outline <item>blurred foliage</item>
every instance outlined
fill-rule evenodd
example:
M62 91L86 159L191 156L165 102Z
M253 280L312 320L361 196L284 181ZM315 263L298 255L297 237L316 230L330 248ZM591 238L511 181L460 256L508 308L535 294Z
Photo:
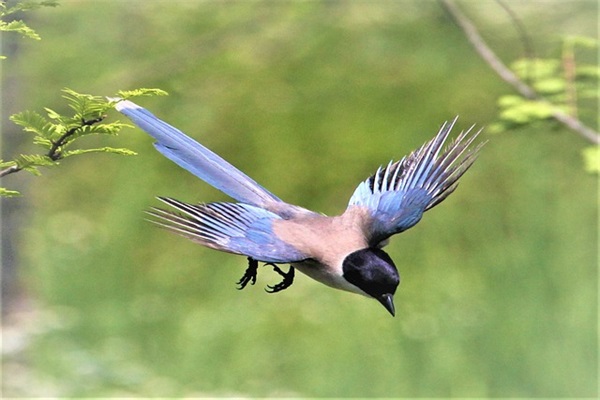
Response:
M600 146L591 146L582 150L582 154L584 158L585 166L585 170L590 173L594 173L599 174L600 172Z
M10 116L10 120L23 127L23 131L34 134L33 143L48 150L46 154L20 155L12 161L0 161L0 177L23 170L36 175L40 175L39 167L58 166L61 160L72 156L93 153L110 153L124 155L136 155L133 151L123 148L115 148L106 146L97 148L71 149L75 140L94 134L105 135L117 135L122 128L129 125L118 122L102 123L106 117L106 112L114 107L115 102L124 99L138 96L165 95L164 91L157 89L139 89L117 92L118 98L109 99L105 97L78 93L66 87L63 97L74 114L70 115L63 115L49 108L45 107L47 118L34 111L24 111ZM17 196L19 192L0 187L0 196Z
M499 121L490 127L490 132L502 132L539 121L550 119L555 111L559 109L566 113L577 117L581 116L587 120L596 118L599 93L598 88L598 80L600 76L600 69L597 64L597 60L580 63L575 59L576 47L595 53L597 52L597 40L589 37L571 36L564 39L562 45L562 52L555 58L522 58L512 63L512 69L523 81L528 82L531 86L541 97L537 99L529 99L513 94L509 94L499 97L498 104L500 110Z
M102 154L69 159L68 177L53 168L43 177L54 185L31 184L24 199L3 199L3 208L19 205L9 232L15 251L9 259L19 267L24 296L33 306L17 308L4 320L3 389L5 396L98 396L495 397L597 397L597 180L582 171L580 154L586 143L568 130L533 125L493 136L455 193L412 229L394 238L388 248L404 279L396 296L397 318L391 318L377 302L328 288L300 275L290 289L275 295L266 295L260 286L280 280L267 269L259 271L257 286L236 292L235 283L245 271L246 259L212 251L153 227L143 220L143 210L154 204L153 195L168 195L186 201L215 201L227 198L153 151L148 136L135 129L120 137L119 145L136 150L140 156L109 158ZM497 116L495 99L510 92L479 59L435 1L308 2L70 1L49 12L37 12L33 22L45 42L22 41L6 63L3 76L10 109L41 108L52 102L57 88L76 87L88 93L110 93L126 87L159 87L170 92L169 98L149 98L139 103L202 142L287 201L330 214L341 213L355 186L389 160L399 158L433 136L442 122L460 113L459 126L486 125ZM549 59L564 34L592 36L596 29L597 1L514 2L510 4L528 26L538 56ZM505 60L520 57L514 32L493 1L465 3ZM22 134L4 129L4 152L20 153ZM86 139L91 148L105 145L92 135Z
M0 31L18 33L25 37L36 40L41 40L40 36L22 20L18 20L6 21L7 18L11 18L15 14L25 11L33 10L42 7L54 7L59 4L55 1L42 1L38 2L32 1L24 1L16 3L12 6L8 7L6 2L2 1L0 4ZM6 57L0 55L0 59L5 59Z

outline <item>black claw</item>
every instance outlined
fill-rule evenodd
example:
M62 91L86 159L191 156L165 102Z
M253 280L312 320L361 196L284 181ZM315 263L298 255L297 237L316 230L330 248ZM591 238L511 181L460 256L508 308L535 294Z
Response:
M283 277L283 280L279 283L273 286L267 285L268 289L265 289L266 292L271 293L275 293L283 290L287 288L292 285L294 278L295 272L295 268L291 265L288 272L283 272L276 264L268 263L264 265L271 265L274 271Z
M249 264L243 276L237 283L240 286L236 289L240 290L244 289L249 282L253 285L256 283L257 271L258 265L258 261L248 257Z

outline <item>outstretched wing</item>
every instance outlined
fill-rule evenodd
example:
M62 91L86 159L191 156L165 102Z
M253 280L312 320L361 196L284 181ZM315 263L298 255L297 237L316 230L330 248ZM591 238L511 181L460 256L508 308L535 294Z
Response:
M260 261L276 263L287 263L304 260L308 257L276 237L272 231L272 223L283 218L265 209L242 203L213 203L194 205L169 198L157 197L162 201L178 211L173 212L157 208L147 212L154 217L151 221L165 228L210 248L241 255L249 256Z
M245 174L219 156L174 127L159 119L147 110L128 100L122 100L117 103L115 107L118 111L130 118L134 123L158 141L154 144L158 151L177 164L224 193L241 202L258 206L265 207L273 203L282 201Z
M358 186L349 202L349 207L357 206L367 208L372 218L368 234L370 244L376 246L392 235L403 231L413 226L421 219L423 212L430 209L441 202L456 189L459 179L473 163L483 143L473 147L472 143L481 131L471 134L473 127L462 133L443 150L443 145L456 121L456 117L451 123L445 122L436 136L417 150L395 163L390 162L385 168L379 168L376 173Z

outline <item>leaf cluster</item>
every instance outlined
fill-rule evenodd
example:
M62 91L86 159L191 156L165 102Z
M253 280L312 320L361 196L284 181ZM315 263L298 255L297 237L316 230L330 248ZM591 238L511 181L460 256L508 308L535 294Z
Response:
M124 155L136 155L133 151L123 148L104 147L98 148L73 148L73 144L76 140L85 136L98 134L103 135L115 135L124 127L129 125L116 121L108 123L104 122L108 110L113 108L116 102L130 97L154 95L166 95L164 91L157 89L139 89L128 91L118 91L118 98L108 98L79 93L71 89L65 88L62 95L73 114L66 115L49 108L45 108L45 116L35 111L24 111L13 115L9 118L16 124L22 127L24 132L33 134L33 143L45 149L45 154L37 154L21 155L10 161L4 162L0 160L0 177L23 170L27 171L35 175L40 175L39 167L57 166L61 160L72 156L91 153L110 153ZM18 192L0 188L0 196L18 195Z
M564 39L560 57L554 58L526 58L517 60L512 64L511 68L518 77L529 84L536 94L534 98L516 95L506 95L498 98L499 114L498 121L490 126L490 132L503 132L513 128L520 127L552 119L558 111L576 118L585 112L595 115L596 111L595 107L600 97L598 90L598 81L600 77L600 68L596 65L578 62L575 60L576 49L587 49L598 50L598 40L586 37L573 36ZM598 145L592 145L583 150L582 154L585 170L590 173L600 173L600 150ZM584 109L584 105L588 105L588 109Z
M600 174L600 146L588 146L582 150L582 155L584 162L584 167L586 172L594 174Z
M563 41L563 50L560 56L555 58L525 58L517 60L510 67L518 77L529 84L537 95L534 99L516 95L506 95L499 98L498 102L499 110L499 121L490 127L490 131L501 132L514 128L549 119L558 111L576 116L582 100L597 100L599 95L597 88L600 69L595 65L575 62L575 48L596 49L598 44L596 39L584 37L569 37Z
M37 40L41 39L39 35L31 28L21 20L14 20L9 22L3 21L8 16L20 12L27 11L43 7L54 7L58 5L57 1L49 0L44 1L26 1L17 3L9 8L5 2L0 2L0 31L11 32L15 32L21 34L22 36ZM0 56L0 60L6 57Z

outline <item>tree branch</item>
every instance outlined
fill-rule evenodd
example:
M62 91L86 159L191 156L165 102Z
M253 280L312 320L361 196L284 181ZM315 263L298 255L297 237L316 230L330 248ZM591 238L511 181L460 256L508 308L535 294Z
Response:
M13 166L8 167L0 171L0 177L3 177L12 173L18 172L22 169L18 167L13 165Z
M49 158L53 161L57 161L62 159L63 155L62 154L61 148L67 143L69 138L74 135L77 131L87 126L93 125L102 121L106 118L106 114L101 116L93 119L88 120L82 119L81 124L77 126L70 129L66 132L59 138L55 141L53 141L51 147L46 155ZM0 177L3 177L7 175L21 171L23 168L16 165L13 165L0 171Z
M63 145L68 141L69 137L73 136L76 132L86 126L90 126L100 122L106 118L106 114L99 117L89 120L81 119L81 125L74 127L70 129L62 135L59 139L52 143L52 146L46 156L55 161L59 161L62 157L62 153L60 150Z
M462 30L470 43L483 60L506 82L514 88L524 97L532 100L545 101L536 91L521 80L501 61L483 39L474 24L462 12L456 5L453 0L439 0L443 6ZM552 115L553 118L594 144L600 144L600 133L585 125L578 119L556 108Z

